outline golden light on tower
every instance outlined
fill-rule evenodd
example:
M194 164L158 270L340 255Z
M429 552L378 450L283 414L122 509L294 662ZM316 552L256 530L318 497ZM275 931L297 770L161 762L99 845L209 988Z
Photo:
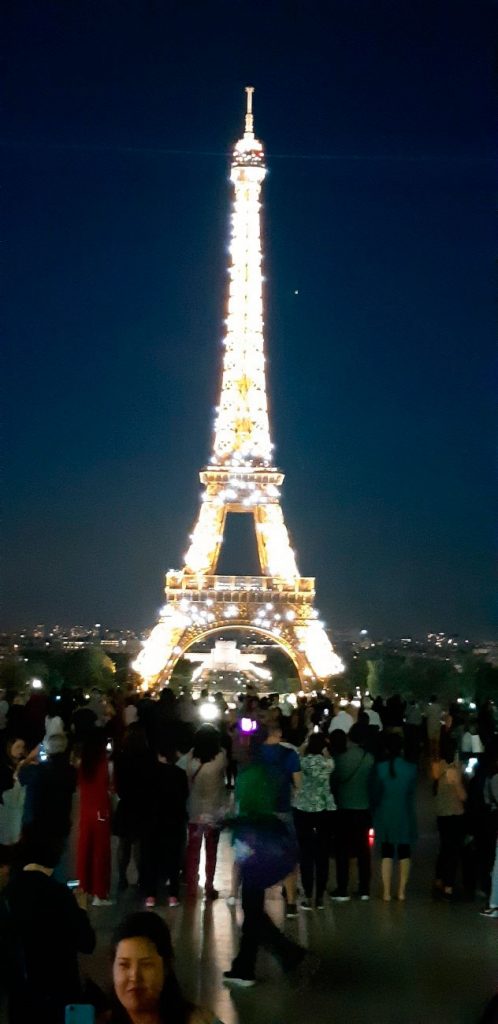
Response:
M168 680L179 657L197 640L227 626L248 629L270 637L287 651L297 668L303 685L324 680L344 669L314 608L314 578L300 576L280 503L280 487L285 476L273 465L273 448L270 432L265 375L260 194L266 171L262 143L255 138L252 104L253 87L246 87L245 132L233 149L230 177L234 190L230 249L229 284L220 400L216 414L212 458L200 475L203 490L200 509L181 571L170 570L166 577L166 605L134 665L147 684ZM262 576L217 576L216 571L227 513L252 514L254 521Z

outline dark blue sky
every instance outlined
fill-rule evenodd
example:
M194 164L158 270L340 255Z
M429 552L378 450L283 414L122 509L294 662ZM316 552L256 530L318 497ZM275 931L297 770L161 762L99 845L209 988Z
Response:
M256 131L266 146L270 170L264 196L267 345L272 420L278 463L285 471L284 509L303 574L317 576L320 610L328 623L341 630L365 625L382 634L444 629L481 637L496 634L494 501L496 429L492 408L496 390L492 140L495 101L492 74L497 7L474 0L394 0L303 2L74 0L70 3L11 0L4 23L3 246L6 352L3 365L4 503L2 522L3 625L99 621L126 626L152 625L161 604L164 570L181 564L201 492L197 473L209 456L220 369L229 216L228 151L241 131L245 84L255 84ZM224 568L245 568L232 543L224 557Z

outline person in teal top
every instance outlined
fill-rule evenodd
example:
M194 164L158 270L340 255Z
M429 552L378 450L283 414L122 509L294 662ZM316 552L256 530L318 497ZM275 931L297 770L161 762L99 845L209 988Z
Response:
M376 765L373 781L374 822L376 842L380 848L382 860L381 866L384 901L390 901L395 853L398 860L399 868L397 898L404 901L411 863L411 851L416 838L415 795L417 776L417 768L415 764L405 761L402 756L403 746L403 738L398 734L386 734L385 740L388 759Z
M371 858L369 842L369 829L371 825L370 802L370 786L374 763L374 757L364 749L366 734L356 722L348 733L346 750L335 758L335 769L332 782L338 805L336 824L336 853L337 889L332 895L333 900L339 902L349 901L350 897L348 890L350 860L356 857L358 864L359 897L363 901L369 901L371 870Z

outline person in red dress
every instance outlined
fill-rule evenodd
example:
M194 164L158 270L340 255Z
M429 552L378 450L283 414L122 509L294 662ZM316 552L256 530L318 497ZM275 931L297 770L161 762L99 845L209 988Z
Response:
M110 904L109 896L111 877L111 819L110 784L106 745L106 735L102 729L94 727L88 735L83 745L78 774L80 805L79 829L77 853L77 870L81 890L85 893L93 896L93 906Z

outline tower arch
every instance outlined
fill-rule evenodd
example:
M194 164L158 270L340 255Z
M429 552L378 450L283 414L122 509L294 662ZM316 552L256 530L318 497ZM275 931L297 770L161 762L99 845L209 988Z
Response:
M229 624L225 621L221 621L201 630L195 632L179 646L181 650L174 657L168 669L168 675L160 675L157 682L164 684L169 681L179 660L186 655L194 644L202 642L211 636L219 636L228 630L243 633L251 632L263 638L270 640L284 652L295 667L301 682L309 684L312 680L302 674L306 666L301 663L297 653L291 642L285 637L276 637L270 630L242 624L238 625Z

